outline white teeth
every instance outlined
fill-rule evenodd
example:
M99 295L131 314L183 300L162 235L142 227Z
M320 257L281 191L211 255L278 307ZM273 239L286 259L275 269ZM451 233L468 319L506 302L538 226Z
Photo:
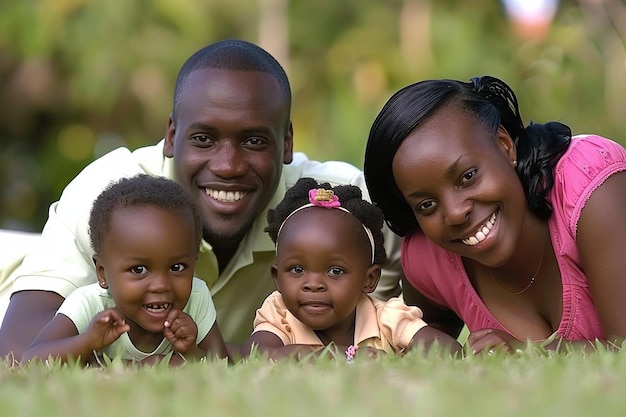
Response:
M240 200L245 197L247 193L238 191L232 192L233 191L216 190L212 190L207 188L205 191L207 195L216 200L224 202L234 202Z
M493 227L495 223L496 217L496 213L494 212L489 219L486 224L483 225L480 229L475 235L461 241L466 245L473 246L484 240L490 232Z
M170 305L169 303L164 303L166 304L149 304L145 306L146 310L150 311L148 312L159 313L167 310Z

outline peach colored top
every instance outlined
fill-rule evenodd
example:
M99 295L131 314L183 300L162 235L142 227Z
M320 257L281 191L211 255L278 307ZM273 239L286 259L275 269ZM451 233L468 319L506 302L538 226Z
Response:
M419 308L406 305L401 298L393 298L385 302L363 294L356 307L356 318L354 339L355 345L372 347L390 353L398 353L404 351L409 345L414 335L427 324L422 320L422 312ZM257 310L254 322L254 332L261 331L267 331L275 334L282 340L285 345L296 344L324 347L324 345L312 329L301 322L292 314L288 311L279 292L275 291L267 297L261 308Z
M594 135L574 136L569 147L555 168L555 183L548 197L553 206L553 214L547 221L563 284L563 307L562 318L556 333L565 340L591 340L604 338L585 274L582 268L576 241L577 226L582 209L592 193L610 176L626 169L626 152L622 146L608 139ZM454 311L466 324L470 332L483 328L507 329L492 315L471 285L460 256L444 250L427 239L419 230L405 237L402 252L403 269L409 282L419 291L433 301Z

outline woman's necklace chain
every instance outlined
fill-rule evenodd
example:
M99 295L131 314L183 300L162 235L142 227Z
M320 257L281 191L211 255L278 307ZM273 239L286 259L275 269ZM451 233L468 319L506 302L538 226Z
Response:
M536 277L540 270L544 256L547 244L547 240L544 240L544 244L541 255L539 263L535 272L531 277L529 282L524 288L519 291L513 292L508 290L502 286L500 284L493 274L491 271L490 275L492 279L496 284L499 288L508 293L514 295L518 295L523 293L531 287L535 281Z

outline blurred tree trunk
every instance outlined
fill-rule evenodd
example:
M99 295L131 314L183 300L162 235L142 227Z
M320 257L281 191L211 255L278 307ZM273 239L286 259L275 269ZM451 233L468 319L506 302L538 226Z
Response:
M433 59L431 47L432 43L431 36L431 30L432 10L430 0L404 0L399 15L400 49L408 70L416 72L417 74L428 73L432 66Z
M289 73L289 50L288 17L287 12L288 0L258 0L259 11L258 30L258 34L259 44L274 56L280 62L287 73Z
M624 82L626 75L626 7L621 0L578 0L585 15L585 20L590 32L596 40L605 62L605 76L604 95L606 102L606 110L611 118L618 124L626 112L626 86Z

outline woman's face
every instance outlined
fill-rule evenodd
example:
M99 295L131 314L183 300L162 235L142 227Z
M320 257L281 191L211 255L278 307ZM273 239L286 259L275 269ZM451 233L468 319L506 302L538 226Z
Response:
M502 127L493 134L486 125L467 111L453 105L448 105L441 109L413 131L400 146L393 161L393 173L397 186L412 209L421 229L429 239L443 248L491 267L501 266L509 259L515 248L527 213L527 204L521 183L515 172L516 151L513 142Z

